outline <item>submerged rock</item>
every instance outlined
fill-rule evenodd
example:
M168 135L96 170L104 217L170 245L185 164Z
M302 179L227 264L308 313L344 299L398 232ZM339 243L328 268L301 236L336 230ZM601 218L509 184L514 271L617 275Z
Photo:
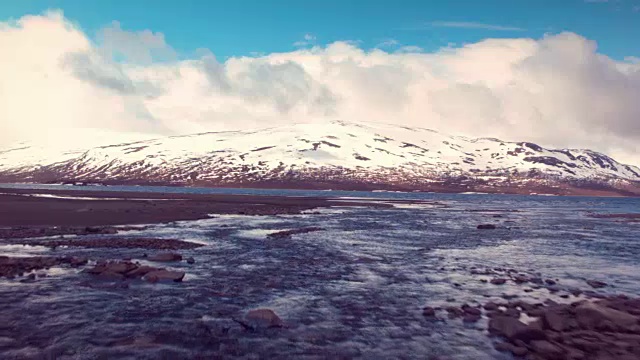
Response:
M435 309L432 307L427 307L423 308L423 315L426 317L435 317L436 313Z
M306 227L308 228L304 228L288 230L274 232L267 235L267 238L272 239L283 239L290 238L292 235L309 233L312 232L322 231L325 229L318 227Z
M250 311L245 315L245 319L247 323L255 328L265 328L282 327L284 324L280 318L273 310L269 309L256 309Z
M587 280L586 283L593 288L603 288L609 286L605 283L600 281L594 280Z
M181 261L182 259L182 255L175 253L166 252L164 253L159 253L148 257L149 262L150 261L159 262L172 262Z

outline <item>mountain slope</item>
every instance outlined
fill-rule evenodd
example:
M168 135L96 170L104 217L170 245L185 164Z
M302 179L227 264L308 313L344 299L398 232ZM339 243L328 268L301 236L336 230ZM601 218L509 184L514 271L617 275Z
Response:
M546 149L531 143L515 143L486 138L476 139L446 135L428 129L404 127L386 124L333 122L326 124L299 124L253 131L215 132L94 147L83 152L49 153L48 159L37 153L33 147L0 150L0 181L50 182L66 180L114 183L152 183L212 186L249 186L362 189L392 189L438 191L476 191L525 193L540 192L559 194L588 193L606 193L628 195L639 194L640 168L621 164L607 156L590 150Z

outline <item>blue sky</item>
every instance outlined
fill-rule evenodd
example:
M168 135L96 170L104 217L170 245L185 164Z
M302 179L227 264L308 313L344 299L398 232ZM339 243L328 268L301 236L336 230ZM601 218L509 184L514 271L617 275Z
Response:
M67 18L78 23L89 35L95 35L99 29L115 21L119 21L123 29L131 31L148 29L164 33L167 42L182 54L190 54L199 48L208 48L221 58L259 53L286 52L295 48L293 44L304 40L305 33L313 35L317 44L324 44L339 40L357 41L362 48L371 48L391 39L405 46L417 46L427 51L432 51L452 43L457 45L476 42L485 38L541 37L546 33L571 31L598 42L600 52L617 59L640 55L640 44L637 40L640 30L640 0L363 0L209 0L190 0L174 1L152 0L121 1L111 0L93 1L81 0L23 0L0 2L0 19L18 18L26 14L37 14L50 9L62 9Z

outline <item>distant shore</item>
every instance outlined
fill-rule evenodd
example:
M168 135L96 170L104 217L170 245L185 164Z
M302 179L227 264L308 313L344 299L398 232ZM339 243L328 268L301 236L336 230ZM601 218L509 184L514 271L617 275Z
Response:
M210 214L270 215L285 214L298 214L304 211L335 206L365 206L390 207L390 205L374 201L342 200L314 197L260 196L241 195L191 194L103 191L97 189L51 190L13 189L0 187L0 226L99 226L149 224L185 220L194 220L208 218Z

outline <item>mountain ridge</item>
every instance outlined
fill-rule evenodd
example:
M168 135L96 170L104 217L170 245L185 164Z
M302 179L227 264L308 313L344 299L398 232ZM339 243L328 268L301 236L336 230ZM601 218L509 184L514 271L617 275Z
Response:
M304 123L253 130L222 131L163 137L113 144L57 153L28 146L11 149L0 149L0 182L94 182L108 184L156 184L186 186L307 188L466 192L544 193L562 195L601 195L640 196L640 168L621 163L604 154L587 149L549 149L530 142L511 142L493 138L472 138L448 135L430 129L375 123L334 121L322 124Z

